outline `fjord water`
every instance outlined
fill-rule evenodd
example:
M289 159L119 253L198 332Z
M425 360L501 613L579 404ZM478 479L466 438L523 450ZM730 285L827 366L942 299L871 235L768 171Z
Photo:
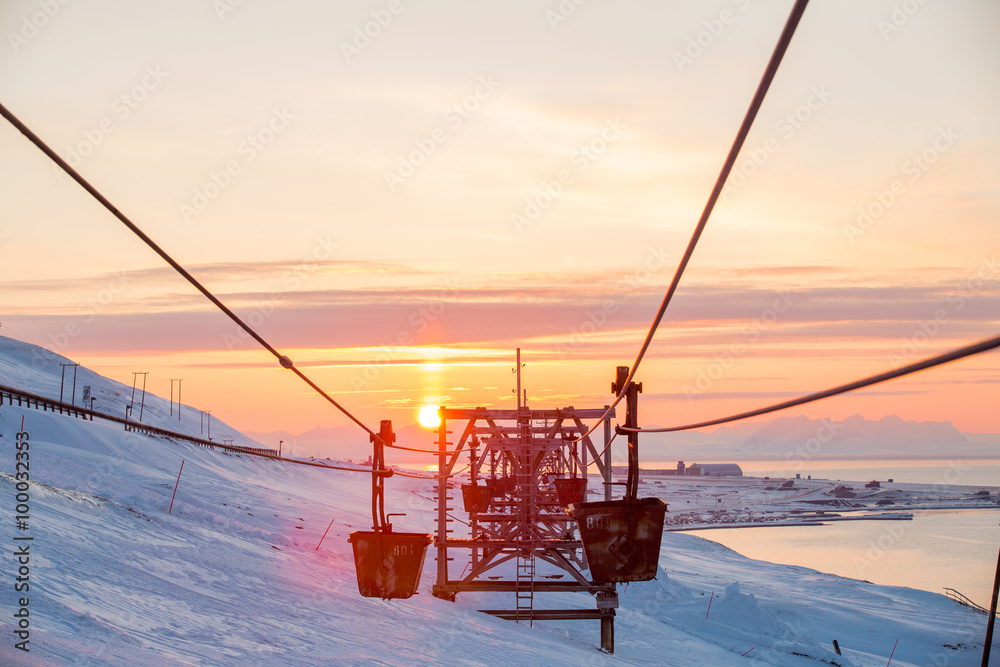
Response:
M752 558L807 567L847 577L868 580L879 584L896 585L942 593L945 587L956 589L982 606L988 607L1000 548L1000 506L996 509L915 511L913 521L845 521L819 526L767 527L701 530L696 533ZM793 477L795 472L817 478L859 482L893 479L899 483L936 485L955 484L968 487L970 494L982 488L994 491L1000 484L1000 461L899 461L821 462L794 472L780 466L785 463L757 462L743 465L745 473L752 476Z

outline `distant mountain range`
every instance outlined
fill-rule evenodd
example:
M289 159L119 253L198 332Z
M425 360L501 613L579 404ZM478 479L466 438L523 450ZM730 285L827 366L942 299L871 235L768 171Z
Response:
M751 460L817 460L909 458L1000 458L1000 435L963 434L949 422L926 422L906 421L894 415L873 421L856 414L841 421L808 418L802 415L778 418L765 422L742 423L708 432L686 432L642 435L640 441L642 460L684 460L690 463L702 460L724 460L736 462ZM277 447L278 440L284 440L284 451L294 454L364 460L371 452L370 446L358 428L345 426L334 428L315 428L295 436L286 432L246 433L267 447ZM407 447L435 449L435 433L416 424L397 430L397 443ZM435 462L427 455L394 452L390 460Z
M644 458L665 459L725 459L737 462L744 460L815 460L907 458L983 458L1000 457L1000 435L963 434L950 422L926 422L906 421L893 414L878 420L868 420L857 414L840 421L825 419L813 419L800 415L779 418L763 423L753 423L721 428L711 433L648 434L640 445Z

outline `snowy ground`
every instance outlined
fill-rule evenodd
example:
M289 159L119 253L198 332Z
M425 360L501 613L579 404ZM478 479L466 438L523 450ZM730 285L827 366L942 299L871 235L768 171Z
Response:
M618 665L885 665L895 644L892 665L979 665L986 620L940 595L846 579L806 569L751 560L693 534L665 533L657 581L630 584L623 592L616 627L616 654L599 653L597 621L515 624L474 611L493 604L488 594L460 595L454 604L430 596L434 573L433 553L428 554L418 595L403 601L368 599L358 595L348 533L370 527L369 475L325 470L221 452L125 432L120 427L4 405L0 410L0 481L3 613L0 623L0 662L4 665L316 665L347 664L400 665ZM432 482L394 477L387 484L387 511L408 513L394 521L397 529L430 532L433 524ZM15 528L15 436L22 418L30 439L30 518L27 532ZM0 345L0 383L33 383L32 373L52 377L48 365L25 366L24 351ZM15 537L30 536L30 592L15 594ZM30 654L15 650L14 617L21 595L30 599ZM182 459L184 467L172 514L166 514ZM574 605L593 608L591 597L576 593ZM119 391L121 387L95 377L103 392ZM320 550L315 547L332 519L334 524ZM845 655L834 654L831 640L838 639Z
M1000 511L998 502L1000 487L880 482L880 488L865 488L867 481L851 482L810 479L765 479L749 477L709 478L644 475L641 479L640 494L661 497L670 504L667 520L667 530L686 530L705 527L718 528L752 525L788 525L813 524L844 520L902 519L911 518L914 510L994 509Z

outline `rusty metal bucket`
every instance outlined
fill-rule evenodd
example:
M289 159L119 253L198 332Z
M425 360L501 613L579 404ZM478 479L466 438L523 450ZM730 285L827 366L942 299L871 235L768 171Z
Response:
M665 513L667 506L660 498L642 498L631 502L623 500L574 504L567 508L567 513L577 520L593 583L598 584L650 580L656 576Z
M465 511L470 513L475 512L481 513L486 512L488 508L493 495L489 486L483 486L467 484L462 484L461 487Z
M420 533L403 533L364 531L351 532L348 540L353 546L359 592L363 597L379 597L385 599L404 599L416 594L428 545L432 542L432 535Z
M576 478L555 478L554 481L556 491L559 502L564 506L568 506L572 504L577 505L584 503L586 499L587 481L583 476Z
M500 498L511 493L515 490L514 480L508 477L501 477L493 479L486 479L485 483L490 493L493 498Z

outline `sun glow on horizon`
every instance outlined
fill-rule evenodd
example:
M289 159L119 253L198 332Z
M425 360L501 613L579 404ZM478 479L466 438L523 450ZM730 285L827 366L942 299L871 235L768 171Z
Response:
M426 405L419 410L418 416L418 420L421 426L428 428L437 428L440 424L440 418L438 414L438 406Z

